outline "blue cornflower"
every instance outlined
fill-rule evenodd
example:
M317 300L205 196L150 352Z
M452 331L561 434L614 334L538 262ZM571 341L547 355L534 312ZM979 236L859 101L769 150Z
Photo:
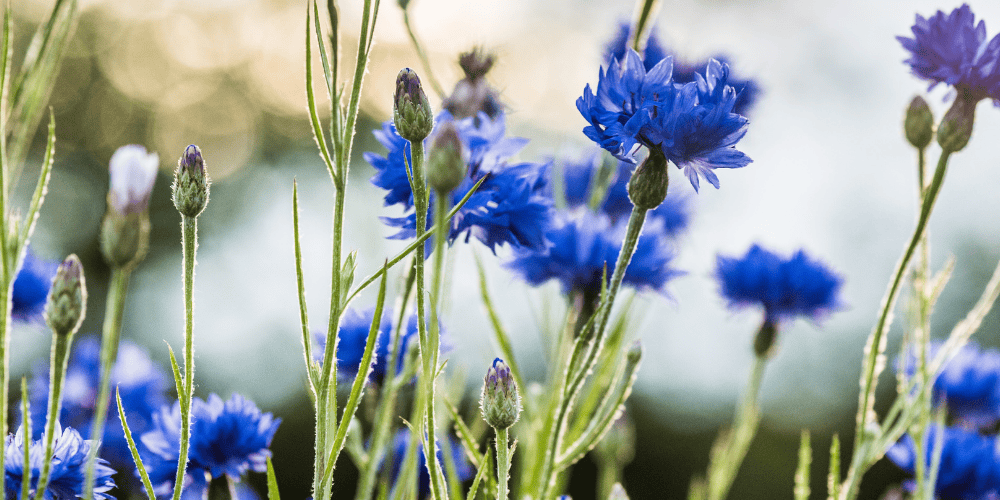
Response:
M546 195L548 187L548 163L509 163L509 159L528 143L526 139L505 137L505 122L503 113L493 120L485 113L455 121L448 112L441 112L436 122L453 121L464 147L469 153L467 177L451 194L453 204L459 202L480 179L489 176L451 221L448 240L451 244L464 233L466 241L473 235L494 252L497 245L506 244L516 247L544 248L547 243L543 235L550 222L551 198ZM377 171L370 181L375 185L388 191L384 199L386 206L400 204L407 212L413 208L413 197L406 171L409 160L409 143L397 134L392 122L386 122L380 130L375 132L376 139L389 150L384 157L368 151L363 156ZM383 221L389 226L401 228L392 238L399 239L412 238L415 234L415 214L411 212L400 218L384 217ZM428 213L428 221L433 221L433 213Z
M757 304L764 308L765 321L773 324L780 319L791 319L797 316L818 317L840 306L839 293L843 280L821 262L812 259L801 249L788 259L754 244L742 258L717 256L716 276L721 286L721 293L730 303L730 307L739 308Z
M88 458L93 441L84 440L76 430L68 427L64 429L57 425L55 430L56 434L49 479L44 496L45 500L75 500L84 496L83 490ZM20 500L25 473L24 454L25 438L22 425L15 434L7 436L5 444L5 500ZM104 459L98 459L95 468L95 484L93 492L95 499L114 500L108 492L116 486L112 476L115 472ZM34 496L41 471L45 454L45 441L40 439L29 443L30 470L28 474L31 482L30 494Z
M42 260L36 257L29 249L25 254L22 267L15 280L12 290L12 308L11 312L12 318L22 321L29 321L40 317L45 305L50 287L60 262Z
M1000 455L998 455L996 438L992 436L983 436L976 432L954 427L948 427L943 430L943 441L941 448L940 466L935 487L936 496L943 498L967 500L984 500L995 497L1000 491ZM909 435L904 435L902 439L887 450L886 456L899 467L910 474L914 473L916 458L914 439ZM931 426L928 430L923 447L925 454L925 464L929 467L938 440L942 434L941 427ZM906 487L912 491L913 486L912 481Z
M356 375L362 360L370 327L374 316L374 307L362 310L348 309L343 315L338 333L339 341L336 354L338 374L351 377ZM379 327L371 374L369 380L376 383L381 383L386 375L390 350L394 344L392 311L384 311ZM396 374L402 370L407 349L411 340L416 338L418 322L416 314L412 314L408 317L406 330L400 340L401 355L397 355ZM325 333L315 332L314 337L318 346L313 353L316 361L322 361L326 340Z
M654 28L649 35L642 56L644 66L647 71L659 62L667 57L673 57L674 65L672 77L675 84L683 84L696 81L695 74L701 74L703 69L709 64L708 60L692 63L683 62L681 58L664 47ZM734 88L737 93L737 97L733 112L746 116L751 109L761 93L760 87L754 79L746 79L730 78L727 83ZM619 25L614 38L605 45L605 52L604 59L607 65L613 60L620 59L625 55L631 28L630 23L623 21ZM724 64L732 66L730 59L723 55L718 55L713 58Z
M912 28L913 38L899 36L895 37L911 55L906 61L915 76L931 81L930 88L942 83L953 86L963 97L975 102L988 97L1000 103L1000 34L987 41L985 21L975 22L975 16L966 3L949 14L939 11L927 20L918 14Z
M134 464L118 415L114 394L115 389L119 390L131 432L138 437L150 428L153 414L164 402L164 393L166 389L166 376L150 359L145 350L127 340L120 343L117 361L112 367L110 385L112 393L101 443L100 456L109 461L115 469L125 474L126 479L120 479L118 483L128 483ZM74 343L62 392L63 403L59 421L62 426L77 428L85 439L90 438L100 380L100 341L97 337L87 336ZM48 403L49 383L47 366L39 365L34 368L34 376L29 388L33 434L40 437L45 425Z
M960 349L955 357L944 366L935 381L933 390L936 404L946 403L949 414L957 424L974 428L985 428L994 425L1000 418L1000 352L994 349L982 350L973 342ZM916 367L916 353L912 351L901 359L907 374L912 377ZM935 357L941 346L941 342L933 342L930 347L929 354L931 358Z
M391 487L397 487L396 482L409 446L410 436L410 430L403 428L396 433L393 441L391 459L387 471ZM476 472L466 457L464 447L456 440L449 437L448 440L451 456L454 462L458 479L464 481L471 479ZM430 492L430 478L426 463L426 459L422 443L417 441L418 452L417 457L417 469L419 476L417 499L427 498ZM442 447L439 442L437 448L438 460L443 465Z
M184 486L185 493L203 491L211 478L218 478L224 474L233 479L238 479L249 470L256 472L266 472L266 459L271 456L269 446L282 419L275 419L271 413L262 413L254 403L235 393L225 403L217 394L211 394L206 402L197 397L192 400L192 418L189 459ZM157 494L162 495L171 493L178 461L181 420L179 401L172 406L163 406L153 417L153 429L142 436L142 441L148 451L144 461Z
M734 146L746 134L748 120L733 111L737 96L736 92L728 83L729 71L727 66L714 60L709 61L704 77L698 74L693 82L677 86L672 80L672 57L665 58L646 72L636 51L628 50L621 62L614 60L606 72L601 68L597 93L592 92L588 83L576 107L591 124L585 128L583 133L621 160L634 163L633 154L640 145L660 149L667 159L683 170L697 192L701 175L717 189L720 184L712 169L718 168L741 168L752 160Z

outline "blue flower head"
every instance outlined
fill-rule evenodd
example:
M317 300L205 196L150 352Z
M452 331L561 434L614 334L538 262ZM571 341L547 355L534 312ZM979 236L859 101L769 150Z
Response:
M1000 102L1000 34L987 41L985 21L975 22L975 16L966 3L949 14L939 11L927 20L918 14L912 28L913 38L899 36L895 37L911 55L906 61L914 75L931 82L930 89L940 83L949 85L974 102L986 98Z
M22 321L27 321L40 318L45 305L50 287L60 262L42 260L36 257L29 249L25 254L22 267L15 280L12 290L12 308L11 312L12 318Z
M392 446L391 462L387 464L387 472L390 484L396 487L396 480L399 474L409 446L410 436L410 431L404 428L399 430L395 435ZM461 481L466 481L472 478L476 471L466 457L464 448L461 443L449 436L448 441L448 448L455 465L457 477ZM418 452L417 457L417 470L419 475L418 490L418 499L426 498L430 492L430 477L426 465L426 459L422 443L417 441ZM442 447L439 442L437 449L438 459L443 465Z
M203 491L210 478L218 478L224 474L237 480L248 471L266 472L266 459L271 456L269 446L282 419L275 419L271 413L262 413L254 403L235 393L227 402L215 394L211 394L206 402L197 397L192 400L192 418L189 459L184 486L185 493ZM141 437L147 451L144 461L157 494L162 495L171 493L179 455L179 435L181 427L180 405L178 401L172 406L164 406L154 417L153 429Z
M64 429L57 425L54 449L51 465L49 480L44 496L44 500L75 500L84 496L83 490L88 458L93 441L84 440L76 430L68 427ZM24 455L25 437L22 426L14 435L7 435L5 445L5 500L20 500L25 472ZM95 468L95 484L93 492L95 498L106 500L115 500L108 492L116 486L112 476L115 472L104 459L98 459ZM28 476L31 483L31 494L33 499L43 464L45 449L44 440L40 439L36 441L30 441Z
M664 47L654 28L649 35L642 56L643 64L647 71L667 57L673 57L674 62L673 75L673 83L682 84L696 81L696 74L702 74L703 69L709 64L708 60L691 63L684 62L680 57ZM730 78L729 83L737 93L737 97L733 112L742 115L747 116L761 93L761 88L754 79L746 79ZM612 60L620 59L625 55L631 28L630 23L626 21L621 21L615 36L605 47L604 59L606 64L610 64ZM713 58L722 63L732 66L730 59L723 55L718 55Z
M925 452L925 465L930 465L935 447L941 446L940 466L935 487L936 496L941 498L971 500L983 500L996 497L1000 490L1000 457L996 448L997 444L995 436L985 436L973 431L952 427L942 429L937 426L931 426L928 431L923 448ZM916 460L915 443L912 437L908 434L887 450L886 456L899 467L910 474L914 473ZM912 491L914 486L911 481L906 487ZM942 443L938 444L938 439L943 439Z
M935 405L946 404L950 417L957 423L965 427L980 429L990 427L1000 420L1000 352L994 349L982 350L973 342L960 349L955 357L942 368L934 384ZM900 363L911 378L914 374L916 365L916 353L912 351L900 358ZM932 359L941 347L941 342L933 342L928 353Z
M464 234L466 241L473 236L494 251L497 246L505 243L515 247L545 248L544 232L550 223L551 199L548 195L548 163L512 163L508 160L528 143L525 139L506 137L503 113L494 120L483 112L476 116L453 121L469 157L467 178L451 193L453 205L459 202L477 182L486 177L484 182L452 220L448 240L450 244ZM391 122L386 122L380 130L375 132L376 138L388 151L385 157L367 151L363 156L377 171L370 181L376 186L386 190L385 205L401 205L408 213L401 218L383 217L387 225L401 229L391 238L402 239L415 237L415 215L413 211L413 197L406 171L409 160L409 144L397 134ZM443 111L437 118L438 122L454 120L449 113ZM433 212L428 214L428 221L433 221Z
M146 351L129 341L122 341L119 347L117 362L112 367L110 385L112 391L119 390L131 431L137 437L150 428L153 414L163 404L166 385L166 378L162 371L150 360ZM62 394L63 400L59 423L65 427L80 429L80 434L87 440L90 436L99 389L100 375L100 340L89 335L74 343L68 366ZM114 396L112 392L99 455L126 476L131 476L134 464L119 418ZM33 435L38 438L44 429L48 404L49 383L47 366L37 365L29 389ZM118 482L125 484L130 483L127 478Z
M739 308L758 304L764 308L765 321L773 323L779 320L803 316L816 318L840 307L839 293L843 280L821 262L812 259L801 249L788 259L754 244L742 258L718 256L715 274L720 283L720 292L729 302L730 307Z
M577 108L590 123L583 133L621 160L635 163L633 155L639 146L658 149L672 162L684 171L697 192L700 175L718 189L719 182L713 170L717 168L741 168L752 160L734 146L746 133L748 120L733 111L738 93L728 84L729 66L710 59L704 75L695 75L695 81L676 85L672 80L672 57L667 57L646 72L637 52L629 49L621 61L613 61L606 72L601 68L596 94L587 85L582 96L577 101Z

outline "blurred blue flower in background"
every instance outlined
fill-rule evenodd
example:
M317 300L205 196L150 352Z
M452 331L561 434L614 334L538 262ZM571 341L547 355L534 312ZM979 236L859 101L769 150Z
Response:
M401 428L396 434L393 440L390 461L385 470L389 477L389 482L393 488L398 487L395 483L401 469L403 461L409 446L410 432L407 428ZM456 475L460 481L465 481L470 479L474 476L476 471L466 457L464 448L460 443L449 436L448 441L448 448L455 465ZM430 478L427 468L423 445L417 440L418 451L417 456L417 471L419 475L418 490L418 499L426 498L430 492ZM437 448L438 460L443 462L444 458L441 453L443 448L440 444Z
M1000 352L993 349L982 350L973 342L960 349L955 357L942 368L934 384L935 405L946 404L949 415L957 425L969 428L980 429L991 427L1000 420ZM905 371L910 378L914 375L916 364L916 353L912 349L905 357L901 356L900 364L904 363ZM930 360L936 356L941 346L941 342L932 342L929 351Z
M59 264L57 261L48 261L36 258L29 248L25 254L22 267L15 280L12 290L12 318L25 322L40 318L44 308L49 290Z
M954 427L942 428L936 426L930 426L924 443L925 463L929 468L935 447L941 446L940 466L935 487L935 493L939 498L970 500L982 500L995 498L1000 492L1000 458L995 437L981 435L976 432ZM916 455L914 439L909 435L904 435L902 439L887 450L886 455L890 460L906 472L913 474L915 470ZM903 484L908 490L913 491L913 482ZM943 434L943 442L939 444L938 440Z
M905 62L909 64L914 75L931 81L930 88L942 83L952 86L973 102L989 97L1000 104L1000 33L987 42L985 21L975 22L975 15L966 3L947 14L939 10L934 16L926 19L918 14L912 28L913 38L901 36L895 37L911 55Z
M87 463L87 459L94 441L84 440L74 428L61 428L57 425L55 430L54 449L51 465L49 480L44 496L44 500L74 500L85 497L83 490ZM31 492L33 499L39 479L45 454L45 444L43 439L30 441L28 473L25 475L24 453L25 439L23 425L14 435L9 434L6 438L4 451L5 455L5 500L20 500L24 479L27 474L31 484ZM95 468L95 484L93 492L95 499L115 500L108 492L116 487L112 476L115 472L104 459L98 459Z
M797 316L817 318L841 306L839 294L843 279L822 263L812 259L801 249L788 259L754 244L742 258L717 256L716 277L720 284L720 292L732 308L740 308L757 305L762 306L766 322L774 323L783 319L792 319Z

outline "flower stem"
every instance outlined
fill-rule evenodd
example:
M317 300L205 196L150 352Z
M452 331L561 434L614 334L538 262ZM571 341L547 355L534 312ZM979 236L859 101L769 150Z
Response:
M756 356L742 401L736 412L733 429L720 436L713 449L707 477L708 481L708 500L721 500L725 499L742 463L751 442L756 433L760 421L759 396L762 379L768 358L764 356Z
M56 425L60 418L62 402L62 392L73 334L72 332L54 332L51 351L50 364L50 381L49 404L45 432L45 452L40 475L38 481L35 495L35 499L43 499L48 483L53 460ZM25 447L30 443L31 436L25 436Z
M501 429L495 428L496 436L495 448L496 446L497 466L498 492L497 500L508 500L508 487L511 456L508 441L508 428Z
M432 70L426 53L418 39L415 32L412 27L408 8L403 8L403 16L404 24L411 42L414 47L421 62L427 80L441 99L445 99L446 95L442 87L435 77Z
M119 267L113 267L107 296L101 347L101 374L98 398L95 404L90 436L100 443L104 434L110 395L110 375L112 367L117 357L124 305L128 286L130 270ZM89 456L83 492L86 500L93 500L93 488L95 480L95 471L96 461L100 447L92 446Z
M179 404L181 412L181 425L179 455L173 494L173 500L180 500L188 459L188 452L190 437L191 413L191 404L193 397L193 380L194 370L193 347L193 297L194 275L196 262L197 236L197 218L182 214L182 237L185 322L184 355L185 368L183 394L179 394Z

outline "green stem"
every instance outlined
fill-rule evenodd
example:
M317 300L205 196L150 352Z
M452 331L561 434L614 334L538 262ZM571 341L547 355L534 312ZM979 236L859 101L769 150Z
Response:
M495 428L496 436L496 442L495 442L497 462L498 493L497 500L508 500L508 488L510 464L511 459L510 450L508 442L508 428L500 429Z
M736 412L733 429L719 439L718 443L713 451L708 473L708 500L721 500L725 499L737 474L752 440L756 433L760 421L759 404L759 396L762 379L767 360L766 356L756 356L749 380L741 403Z
M635 19L633 23L629 41L632 49L642 54L651 26L650 20L655 17L656 12L659 10L660 0L637 0L636 7Z
M616 462L614 458L609 457L598 460L598 464L597 499L607 499L611 490L613 485L620 481L621 469L621 465Z
M98 398L95 404L95 411L90 434L91 438L100 442L103 438L110 396L110 374L117 357L122 322L122 318L130 271L119 267L113 267L107 297L103 328L101 351L101 374ZM93 488L95 480L95 471L96 461L100 447L94 445L90 451L84 485L85 500L93 500Z
M56 429L56 425L59 421L62 403L62 392L72 340L73 332L53 332L53 338L50 361L50 382L49 405L45 431L45 452L38 484L35 495L36 500L45 498L44 494L48 484L53 458ZM30 443L31 436L25 436L25 447Z
M943 150L940 157L933 177L925 191L917 224L906 248L895 269L892 280L882 301L879 319L868 340L862 376L853 452L855 457L851 464L841 492L844 500L850 500L857 496L861 478L866 468L858 463L859 453L866 453L866 443L870 437L866 428L873 413L875 387L880 366L879 359L885 349L885 336L891 314L894 308L902 280L918 245L924 234L937 197L944 180L951 151Z
M185 369L183 394L178 395L181 414L181 421L180 442L178 463L173 492L173 500L180 500L188 459L188 453L190 437L191 413L191 404L193 397L193 382L194 370L193 347L193 293L197 243L197 218L182 215L183 276L185 319L184 356Z
M403 16L404 24L411 42L415 49L420 60L426 76L426 81L429 81L434 90L443 101L447 96L442 87L434 75L430 65L429 60L412 27L410 20L408 8L403 8Z
M4 308L3 318L0 322L0 358L2 358L2 366L0 366L0 383L2 387L0 391L0 408L5 410L0 410L0 430L5 437L9 432L8 413L5 409L9 403L9 387L10 375L9 371L10 361L10 337L11 321L13 273L6 262L1 262L0 266L7 271L4 277L8 279L0 288L0 303ZM0 467L5 467L5 453L0 453ZM4 245L5 237L0 234L0 245ZM30 437L25 437L25 446L30 445ZM0 214L0 218L6 219L5 214ZM4 142L0 137L0 143Z

